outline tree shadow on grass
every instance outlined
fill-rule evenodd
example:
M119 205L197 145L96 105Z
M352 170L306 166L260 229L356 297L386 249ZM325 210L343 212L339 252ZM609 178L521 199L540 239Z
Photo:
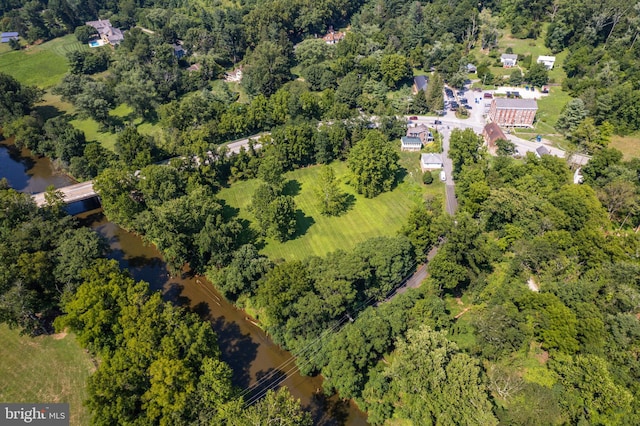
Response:
M308 230L315 222L314 218L310 216L306 216L303 210L297 209L295 213L296 219L296 228L295 232L291 238L294 239L305 235Z
M395 177L391 190L394 190L405 178L408 174L407 170L403 167L401 167L395 172Z
M34 109L37 115L44 121L60 116L65 114L65 112L56 107L52 105L38 105L34 107Z
M299 194L301 189L301 184L296 180L289 180L284 184L282 193L285 195L291 196L295 196Z

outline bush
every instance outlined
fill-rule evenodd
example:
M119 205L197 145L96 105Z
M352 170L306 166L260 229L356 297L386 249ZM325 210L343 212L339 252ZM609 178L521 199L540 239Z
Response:
M432 183L434 179L432 174L431 171L427 171L429 170L425 171L422 178L423 182L423 183L428 185Z

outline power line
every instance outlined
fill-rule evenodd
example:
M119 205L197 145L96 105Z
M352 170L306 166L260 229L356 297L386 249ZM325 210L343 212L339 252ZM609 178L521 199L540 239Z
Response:
M292 356L288 361L283 363L265 376L261 378L242 392L241 395L243 397L251 393L276 376L280 372L285 376L275 382L267 386L245 402L245 407L252 405L264 396L270 390L278 386L299 371L300 367L296 364L285 372L278 371L296 360L296 358L302 355L313 346L320 342L320 346L316 352L317 354L322 346L322 341L331 333L347 321L354 321L347 311L339 320L326 330L322 332L319 336L303 347L297 356ZM398 289L414 275L414 271L405 277L385 295L385 300L394 295ZM374 294L366 300L360 303L355 307L354 312L358 313L365 308L376 298ZM305 355L301 368L312 362L312 357ZM411 270L417 266L418 262L415 261L410 268Z

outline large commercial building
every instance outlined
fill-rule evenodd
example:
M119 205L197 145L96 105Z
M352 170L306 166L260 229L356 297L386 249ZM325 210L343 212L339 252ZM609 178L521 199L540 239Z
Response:
M489 117L490 121L497 124L502 127L532 127L538 107L536 101L532 99L517 99L497 98L492 101L489 113Z

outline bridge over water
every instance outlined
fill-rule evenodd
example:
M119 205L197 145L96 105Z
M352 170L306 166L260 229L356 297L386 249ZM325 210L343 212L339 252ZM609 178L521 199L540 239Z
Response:
M93 181L88 181L56 189L56 191L62 193L63 199L66 204L84 200L95 197L98 195L93 186ZM45 196L46 192L40 192L42 193L33 194L32 197L38 207L42 207L46 205Z
M87 181L57 189L55 190L62 193L64 202L67 204L92 198L98 195L93 188L93 181ZM241 139L224 144L227 149L227 156L234 154L238 154L243 147L246 148L251 140L255 142L260 137L264 135L270 135L270 132L264 132L262 133L253 135L243 139ZM33 194L32 196L38 207L42 207L46 205L45 195L46 191L41 193ZM259 143L255 143L254 148L259 149L263 146ZM166 164L171 160L167 160L157 164ZM213 155L210 151L208 155Z

